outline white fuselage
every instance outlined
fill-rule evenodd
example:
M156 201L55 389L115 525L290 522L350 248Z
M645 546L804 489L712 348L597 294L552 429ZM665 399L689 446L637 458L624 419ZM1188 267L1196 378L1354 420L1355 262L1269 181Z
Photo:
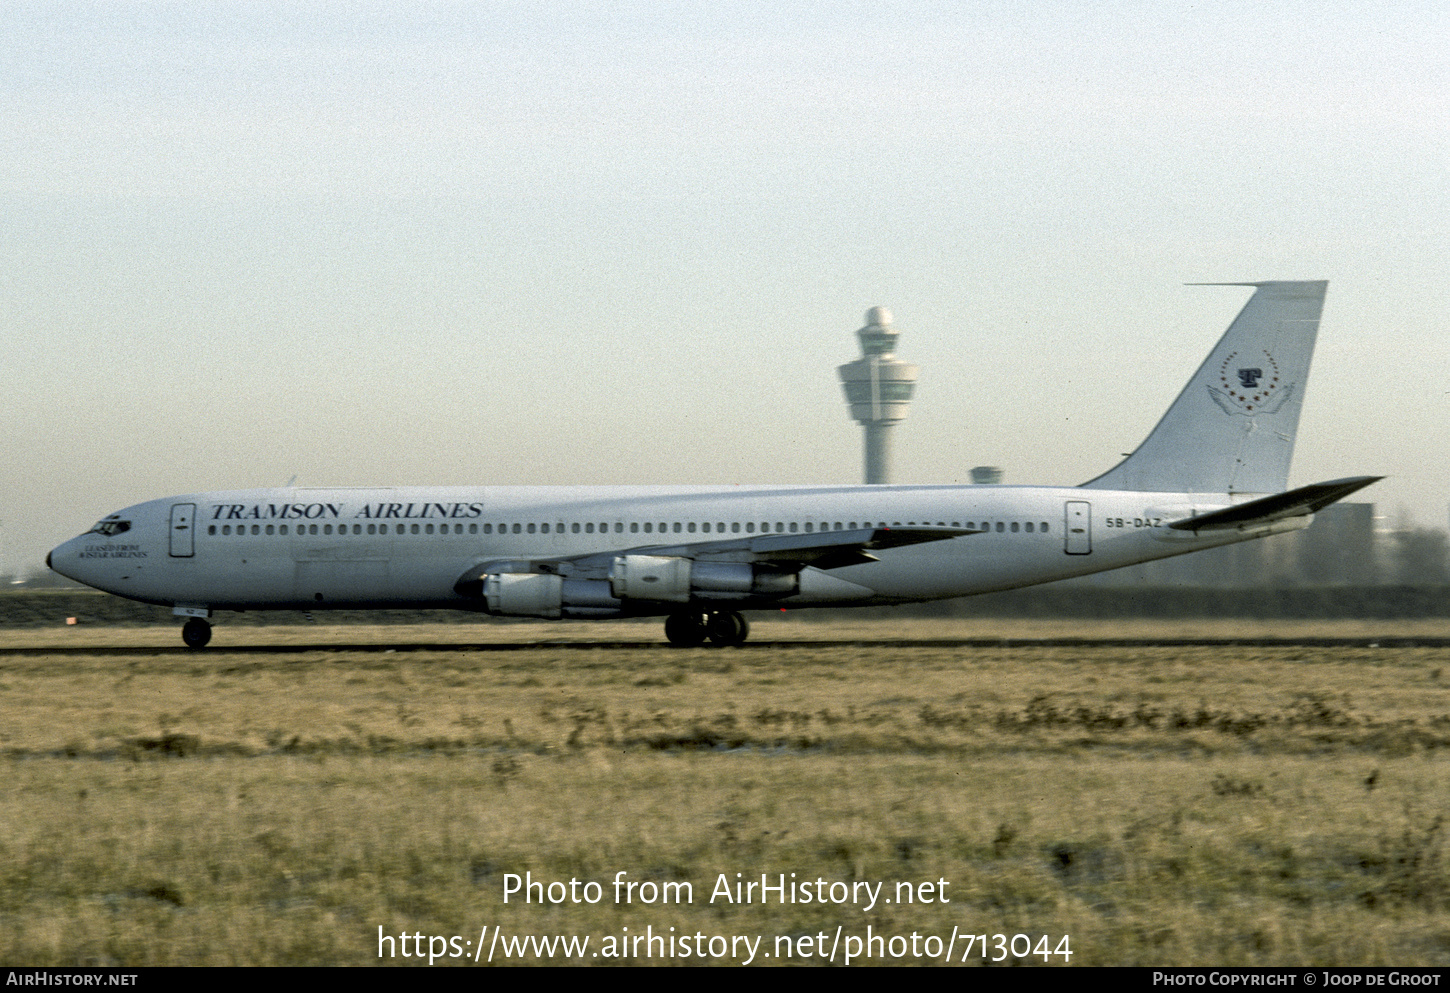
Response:
M138 504L106 519L128 525L118 533L90 532L55 548L49 560L54 570L88 585L139 601L203 609L447 608L485 610L479 598L455 590L460 579L497 561L564 560L587 554L630 553L765 534L801 534L873 528L943 527L975 533L873 552L876 560L825 570L802 568L798 593L768 601L741 600L739 607L855 606L929 600L1003 590L1101 571L1308 526L1308 516L1257 528L1199 533L1167 529L1166 523L1242 502L1245 495L1164 493L1058 487L939 486L493 487L326 489L285 488L190 494ZM642 601L629 603L629 614L663 614L679 606Z

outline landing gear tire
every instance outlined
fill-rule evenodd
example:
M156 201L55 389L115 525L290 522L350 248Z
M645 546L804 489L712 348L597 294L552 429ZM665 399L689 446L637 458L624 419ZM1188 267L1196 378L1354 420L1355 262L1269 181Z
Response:
M739 612L718 612L710 615L706 623L706 627L710 641L717 646L737 646L745 642L749 633L749 624Z
M212 627L207 621L200 618L190 618L182 628L182 638L187 646L194 649L204 648L210 641L212 634Z
M666 620L664 630L668 641L673 645L683 647L695 647L703 644L709 634L701 614L690 612L672 614Z

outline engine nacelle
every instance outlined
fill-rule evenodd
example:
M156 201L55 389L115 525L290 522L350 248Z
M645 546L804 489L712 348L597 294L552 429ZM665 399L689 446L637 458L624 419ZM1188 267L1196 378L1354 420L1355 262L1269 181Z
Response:
M482 591L489 613L504 616L521 616L551 618L603 618L620 616L620 602L610 594L609 584L601 580L567 580L555 575L530 573L485 574L482 578Z
M683 603L696 600L736 601L760 596L781 597L792 595L799 590L799 574L777 572L746 563L696 562L688 558L673 556L627 555L615 558L609 575L610 591L620 600L628 599Z
M526 573L486 575L483 581L483 592L489 613L508 616L527 616L557 618L561 617L563 578L554 575Z
M550 573L469 573L454 587L461 595L483 598L488 613L501 616L560 618L615 618L626 613L623 601L662 603L739 602L759 598L777 598L795 595L802 590L800 575L745 563L698 562L679 556L628 555L615 557L608 579L569 579Z
M691 559L672 556L626 555L615 557L609 576L611 591L616 598L688 603L690 595L690 580L693 563Z

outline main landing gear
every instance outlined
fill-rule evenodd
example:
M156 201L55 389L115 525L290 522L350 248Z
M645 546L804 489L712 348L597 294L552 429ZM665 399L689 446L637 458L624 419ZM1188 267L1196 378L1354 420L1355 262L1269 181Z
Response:
M212 628L207 620L197 617L193 617L186 622L182 629L182 638L187 646L194 649L204 648L210 641L212 634Z
M665 622L665 634L671 644L683 647L696 647L708 641L717 646L737 646L745 642L749 633L749 624L740 613L731 611L714 612L703 614L694 611L671 614Z

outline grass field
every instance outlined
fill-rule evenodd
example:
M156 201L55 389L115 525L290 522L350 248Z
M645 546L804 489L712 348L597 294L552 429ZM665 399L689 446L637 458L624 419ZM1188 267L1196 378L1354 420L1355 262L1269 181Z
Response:
M38 649L0 657L0 744L7 762L0 802L0 961L15 964L358 964L382 961L425 964L431 935L438 965L470 963L481 936L501 961L495 934L590 937L583 955L524 955L521 961L682 961L686 935L715 962L800 960L841 962L853 937L860 963L982 960L983 954L1040 964L1450 964L1450 872L1443 820L1450 806L1450 649L1414 647L908 646L894 638L1228 636L1213 625L1052 625L982 622L832 625L779 622L756 625L755 644L735 651L581 647L563 640L661 641L657 625L219 628L214 647L200 654L152 654L176 644L175 629L50 629L0 633L0 647ZM738 880L812 884L828 902L729 902L711 893ZM1444 635L1443 628L1336 624L1297 630L1328 636ZM523 874L564 885L527 903L503 890ZM1257 631L1233 621L1232 637L1294 634L1280 623ZM241 644L300 645L280 653L228 652ZM638 886L627 904L614 898L619 873ZM123 646L123 655L41 650ZM560 642L502 652L487 643ZM393 643L398 651L330 648Z

